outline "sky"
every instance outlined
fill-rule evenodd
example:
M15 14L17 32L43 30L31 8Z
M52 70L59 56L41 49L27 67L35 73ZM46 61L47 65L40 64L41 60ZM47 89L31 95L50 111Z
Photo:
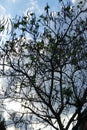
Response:
M0 0L0 17L8 17L13 18L17 15L21 15L25 13L27 12L25 11L32 11L38 14L42 14L45 6L46 6L47 2L51 8L52 11L59 10L61 6L60 5L58 2L58 0ZM72 3L76 3L81 0L70 0ZM69 0L65 0L64 0L65 2ZM82 0L83 1L85 0Z
M7 19L8 17L12 19L13 19L17 16L22 16L22 15L27 13L27 11L34 12L38 15L40 16L44 11L44 8L46 5L48 3L50 7L50 11L53 11L60 10L61 6L61 5L58 1L60 0L0 0L0 19L4 18L3 17ZM82 1L80 0L70 0L71 2L71 3L75 5L80 1ZM6 38L6 34L4 33L5 34L0 33L0 40L4 38L4 39ZM69 0L63 0L64 2L68 2ZM87 8L87 1L85 5ZM85 1L85 0L81 0L83 1Z
M15 15L21 15L27 11L27 10L37 12L38 14L43 12L43 10L46 4L49 3L49 5L50 5L52 10L54 10L60 7L58 3L58 0L55 0L55 3L54 0L0 0L0 16L7 16L7 15L13 18Z

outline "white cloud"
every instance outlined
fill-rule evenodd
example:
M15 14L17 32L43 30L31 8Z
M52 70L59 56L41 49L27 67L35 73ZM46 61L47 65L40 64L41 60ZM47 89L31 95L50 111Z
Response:
M10 18L11 16L7 11L5 7L1 5L0 6L0 19L4 17L5 18Z
M73 3L75 3L79 0L72 0Z
M0 16L2 16L6 14L6 10L1 4L0 6Z
M41 8L40 8L37 0L29 0L29 4L28 2L29 8L26 10L33 11L37 11L39 14L41 12Z
M8 0L8 2L16 3L15 2L17 1L15 0Z

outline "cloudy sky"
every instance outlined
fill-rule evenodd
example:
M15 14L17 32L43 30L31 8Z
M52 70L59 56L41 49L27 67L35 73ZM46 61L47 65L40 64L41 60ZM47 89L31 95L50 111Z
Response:
M58 0L0 0L0 16L4 16L7 15L11 17L14 17L15 15L19 15L23 14L27 10L33 11L39 13L43 12L44 7L48 2L49 4L50 5L52 10L59 8Z
M44 9L45 5L46 7L47 2L51 8L51 11L54 11L59 9L60 7L59 2L58 4L58 0L0 0L0 16L1 22L3 17L7 19L7 17L11 18L12 19L16 17L14 16L19 16L24 14L28 11L37 13L39 15L43 13ZM4 39L5 36L6 38L5 32L3 33L5 34L0 33L0 40L2 40L2 35Z
M42 13L44 8L47 3L49 3L49 4L51 8L51 10L55 10L60 8L60 3L59 5L58 0L0 0L0 17L3 16L8 16L13 18L14 17L16 16L14 15L21 15L27 11L28 10L33 11L37 13ZM80 0L70 0L74 3L80 1ZM69 0L65 0L63 1L67 1ZM83 1L85 0L82 0Z

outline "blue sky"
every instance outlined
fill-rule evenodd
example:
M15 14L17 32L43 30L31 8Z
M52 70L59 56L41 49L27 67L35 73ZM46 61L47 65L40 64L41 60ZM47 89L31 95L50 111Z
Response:
M60 8L59 3L58 5L58 0L0 0L0 16L4 15L2 16L8 15L12 17L14 17L16 15L21 15L28 10L33 11L37 13L42 13L44 8L47 3L49 3L50 7L51 5L51 10L55 10Z
M59 5L58 0L0 0L0 16L1 22L3 17L6 18L7 21L7 18L11 18L11 19L15 18L16 14L18 16L23 16L21 15L26 14L27 11L34 12L39 15L41 15L43 13L44 9L45 5L46 7L47 2L51 8L51 11L59 10L60 8L60 3ZM2 35L5 36L7 35L4 34L0 34L0 41L2 37Z
M42 14L43 11L45 6L46 6L47 2L50 6L52 11L59 10L61 6L60 5L58 2L58 0L0 0L0 17L3 16L8 16L12 18L13 18L17 15L21 15L27 11L28 10L32 11L39 14ZM81 0L71 0L73 3L76 3ZM68 1L69 1L69 0L64 0L65 2ZM85 0L82 0L83 1Z
M5 16L15 17L15 15L22 15L25 11L26 13L26 9L27 10L33 11L37 13L42 13L44 8L47 3L49 3L50 6L52 11L55 11L57 8L59 11L60 5L58 2L58 0L0 0L0 16L4 16L7 15ZM74 3L76 3L80 1L80 0L70 0ZM64 0L65 2L69 0ZM83 1L85 0L82 0Z

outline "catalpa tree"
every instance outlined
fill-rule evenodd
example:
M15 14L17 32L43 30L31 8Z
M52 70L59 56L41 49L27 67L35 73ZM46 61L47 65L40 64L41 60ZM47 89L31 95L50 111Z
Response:
M48 4L45 8L45 12L39 18L33 13L29 13L29 12L25 15L21 17L16 17L12 22L12 29L10 37L1 48L1 58L3 59L1 62L3 61L0 73L8 79L8 86L6 91L5 89L5 98L8 98L17 102L20 102L22 110L22 115L18 122L26 115L28 117L24 120L34 125L31 127L38 126L35 130L37 129L41 130L43 126L45 128L50 125L54 130L69 130L70 126L74 123L73 130L77 130L81 119L81 114L82 110L86 108L87 102L87 18L81 17L87 12L87 8L83 8L83 2L80 2L77 6L77 12L73 7L68 4L64 4L62 0L62 7L60 11L50 12L50 8Z

